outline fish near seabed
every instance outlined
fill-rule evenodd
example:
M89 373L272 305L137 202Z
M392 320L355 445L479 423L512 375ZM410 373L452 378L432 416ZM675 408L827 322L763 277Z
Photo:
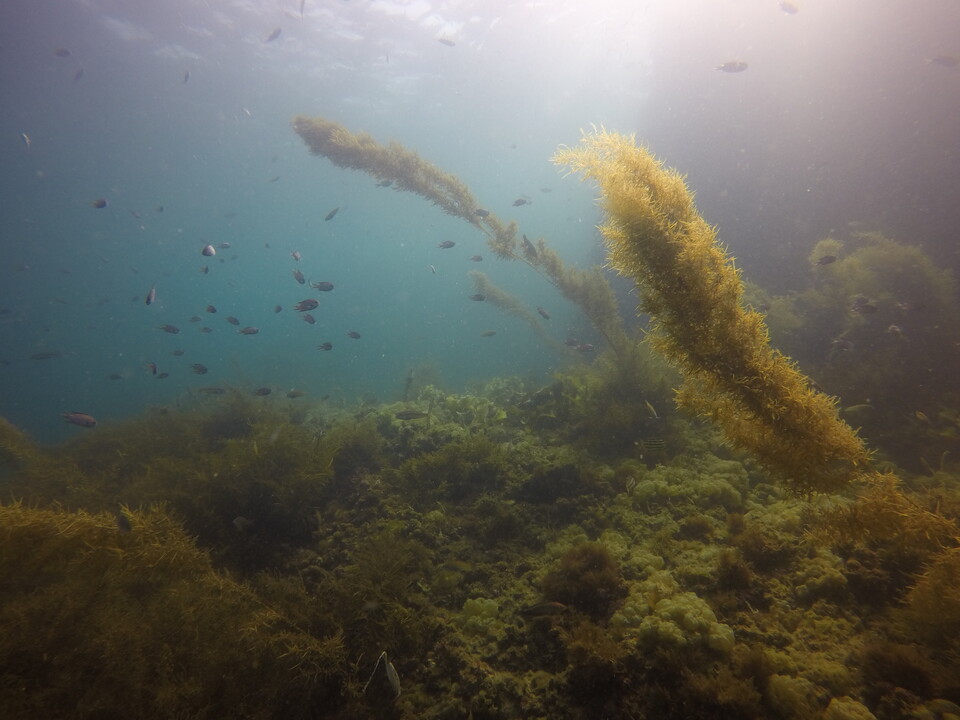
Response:
M90 414L79 412L72 411L60 413L61 415L67 423L76 425L87 428L94 428L97 424L97 420Z

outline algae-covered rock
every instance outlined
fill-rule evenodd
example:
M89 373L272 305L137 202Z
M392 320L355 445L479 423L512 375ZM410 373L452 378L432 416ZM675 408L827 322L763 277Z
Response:
M833 698L821 716L821 720L876 720L876 716L865 706L859 702L847 696L837 698Z

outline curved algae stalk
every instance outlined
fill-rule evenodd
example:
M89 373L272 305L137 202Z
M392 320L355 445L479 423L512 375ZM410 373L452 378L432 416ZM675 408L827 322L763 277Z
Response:
M292 122L293 129L300 135L313 154L323 156L339 167L365 171L385 183L389 182L395 189L415 193L437 205L446 213L464 220L485 234L489 248L500 258L524 262L554 285L565 297L579 306L596 330L605 338L622 362L632 357L631 342L623 325L612 289L599 270L582 270L566 266L557 253L547 246L541 237L535 244L524 237L522 247L518 247L516 222L505 223L492 212L475 213L481 208L464 183L455 176L444 172L399 143L381 144L366 132L354 133L344 126L322 117L296 116Z
M478 271L469 271L468 275L473 283L475 291L484 296L486 301L505 314L515 317L526 323L543 342L559 351L564 350L563 346L550 336L545 330L535 314L530 311L527 306L512 294L504 290L491 281L486 274Z
M580 146L558 150L553 161L598 184L607 221L599 228L607 244L610 263L618 272L635 279L643 310L655 319L649 338L655 347L680 370L685 382L678 392L678 404L716 421L732 444L752 452L765 468L786 480L795 492L835 491L864 472L870 455L855 431L837 417L835 400L812 389L808 380L789 359L771 347L762 316L742 305L743 285L733 259L717 241L715 231L698 213L682 176L655 159L649 151L636 145L633 137L597 130L584 136Z

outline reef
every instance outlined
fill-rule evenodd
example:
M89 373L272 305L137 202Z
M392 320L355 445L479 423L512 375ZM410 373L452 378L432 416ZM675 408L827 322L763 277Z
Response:
M617 268L640 279L641 300L655 319L651 344L626 337L623 348L559 368L546 387L504 377L454 393L428 381L429 372L410 374L394 400L377 404L256 398L242 391L182 399L123 422L103 423L59 447L41 446L0 418L0 707L9 718L214 717L454 720L627 718L669 720L950 720L960 715L960 657L953 641L960 629L960 463L945 454L934 467L873 466L867 448L788 358L771 348L759 312L744 305L740 275L694 207L682 179L620 136L601 133L564 160L600 182L609 216L605 229ZM334 126L296 121L320 152L346 167L386 166L381 177L428 197L506 243L499 220L472 220L475 205L464 188L401 147L381 157L382 145ZM646 353L649 344L663 352L684 377L681 405L707 418L668 411L672 371ZM783 298L773 320L805 332L800 299ZM549 265L546 244L502 248ZM504 292L503 309L523 304ZM482 277L485 295L500 291Z

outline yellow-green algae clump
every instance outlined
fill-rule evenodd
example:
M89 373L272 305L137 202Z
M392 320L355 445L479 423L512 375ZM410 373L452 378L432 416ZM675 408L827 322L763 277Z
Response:
M828 491L842 487L865 467L870 456L854 431L838 419L834 400L815 390L787 357L771 347L761 315L742 304L743 284L731 258L717 242L715 230L696 212L691 194L679 172L666 168L630 137L602 130L584 136L580 147L561 149L553 161L599 184L602 207L608 217L600 229L608 246L611 266L636 280L643 310L654 317L654 331L650 337L656 348L679 367L685 382L678 394L678 403L717 422L734 445L750 450L767 469L788 481L795 492Z
M128 717L269 718L284 709L287 717L309 717L315 704L338 702L344 660L341 636L335 630L319 636L307 631L248 588L215 571L208 557L160 508L147 512L123 510L129 529L120 530L113 515L34 508L17 503L0 506L0 628L0 665L3 669L0 702L4 717L115 717L120 707ZM311 601L302 591L298 599L303 607Z

